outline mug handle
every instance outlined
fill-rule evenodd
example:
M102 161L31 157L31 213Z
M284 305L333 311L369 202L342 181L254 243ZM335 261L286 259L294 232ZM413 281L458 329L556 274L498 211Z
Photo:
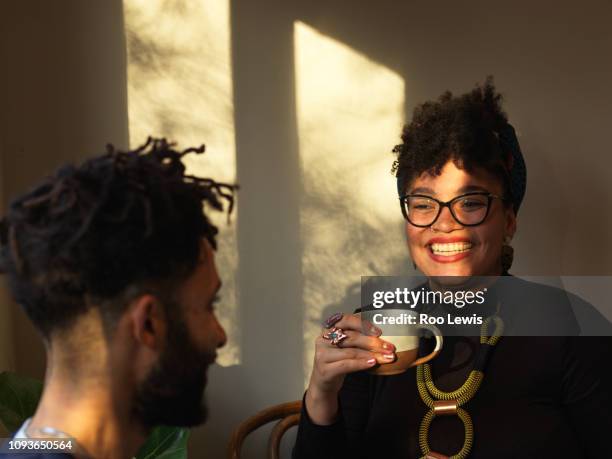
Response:
M418 328L430 330L434 336L436 340L436 344L434 350L429 354L420 358L416 359L409 367L413 367L427 362L434 358L441 351L443 344L443 337L441 332L438 328L433 325L427 324L419 324Z

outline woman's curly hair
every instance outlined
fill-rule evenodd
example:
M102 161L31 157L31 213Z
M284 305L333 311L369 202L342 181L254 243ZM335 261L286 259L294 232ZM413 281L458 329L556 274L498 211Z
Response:
M396 146L392 151L398 155L392 170L398 179L398 192L403 195L414 179L426 172L433 175L439 175L444 165L451 160L459 167L469 172L473 171L476 167L482 168L501 180L505 194L509 193L509 178L506 160L507 156L500 146L498 133L507 123L507 117L501 108L502 96L496 92L492 77L488 77L482 86L478 85L471 91L460 96L454 96L448 90L436 101L428 101L416 107L412 122L404 127L401 138L403 143Z
M205 214L203 205L222 211L222 200L229 202L229 214L233 210L235 186L186 174L182 158L188 153L204 153L205 146L178 151L164 139L149 138L143 146L132 151L122 152L108 144L106 154L90 159L78 166L68 165L62 167L29 192L13 200L0 225L0 272L6 272L12 294L42 334L48 338L52 331L65 326L95 303L99 304L118 297L129 287L137 285L175 286L195 270L200 254L200 242L205 237L215 249L217 229Z

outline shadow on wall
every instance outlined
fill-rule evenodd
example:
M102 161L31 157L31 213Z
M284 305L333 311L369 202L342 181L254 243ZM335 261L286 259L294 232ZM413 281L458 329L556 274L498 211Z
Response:
M205 155L187 155L184 160L189 174L213 178L218 181L235 182L236 174L231 70L230 65L228 0L207 0L203 2L168 0L127 0L124 4L128 53L128 76L130 133L133 147L137 147L150 135L161 137L180 142L180 149L206 143ZM231 225L226 220L226 216L213 211L208 214L220 230L216 259L224 284L217 313L230 339L219 355L219 363L226 366L240 363L239 331L235 274L238 264L236 214Z

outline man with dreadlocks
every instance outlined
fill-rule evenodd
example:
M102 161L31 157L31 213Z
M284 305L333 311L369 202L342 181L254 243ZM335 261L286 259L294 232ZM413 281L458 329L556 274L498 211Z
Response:
M155 425L193 426L205 422L206 408L203 399L207 368L216 358L216 349L224 344L227 338L212 309L221 285L214 263L217 230L204 211L207 206L220 211L227 200L230 214L233 206L235 186L187 175L181 158L189 153L203 153L204 147L177 151L163 139L150 139L138 150L121 152L109 145L107 153L76 166L66 165L29 192L13 201L1 225L0 268L7 276L11 292L41 334L47 351L47 369L43 394L35 415L22 426L15 438L74 438L72 454L63 457L131 458Z

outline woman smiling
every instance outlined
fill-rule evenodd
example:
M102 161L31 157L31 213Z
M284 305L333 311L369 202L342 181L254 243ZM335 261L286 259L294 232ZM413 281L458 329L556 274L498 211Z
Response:
M612 431L609 365L604 360L610 345L608 341L564 336L501 336L501 326L488 338L485 327L482 337L445 337L444 348L432 362L389 377L367 371L395 360L395 346L379 336L363 335L360 317L354 314L335 314L326 321L322 335L317 339L314 366L304 402L293 458L446 458L560 458L608 457L607 435ZM436 101L425 103L416 108L412 122L404 128L394 167L410 255L417 268L429 278L508 275L514 253L509 245L517 228L517 214L526 190L526 167L514 131L501 107L501 98L490 80L458 98L447 92ZM520 281L521 293L527 295L544 290L546 297L561 298L551 289ZM520 301L509 301L504 307L518 309ZM592 352L603 343L606 351ZM496 317L495 308L483 312Z

